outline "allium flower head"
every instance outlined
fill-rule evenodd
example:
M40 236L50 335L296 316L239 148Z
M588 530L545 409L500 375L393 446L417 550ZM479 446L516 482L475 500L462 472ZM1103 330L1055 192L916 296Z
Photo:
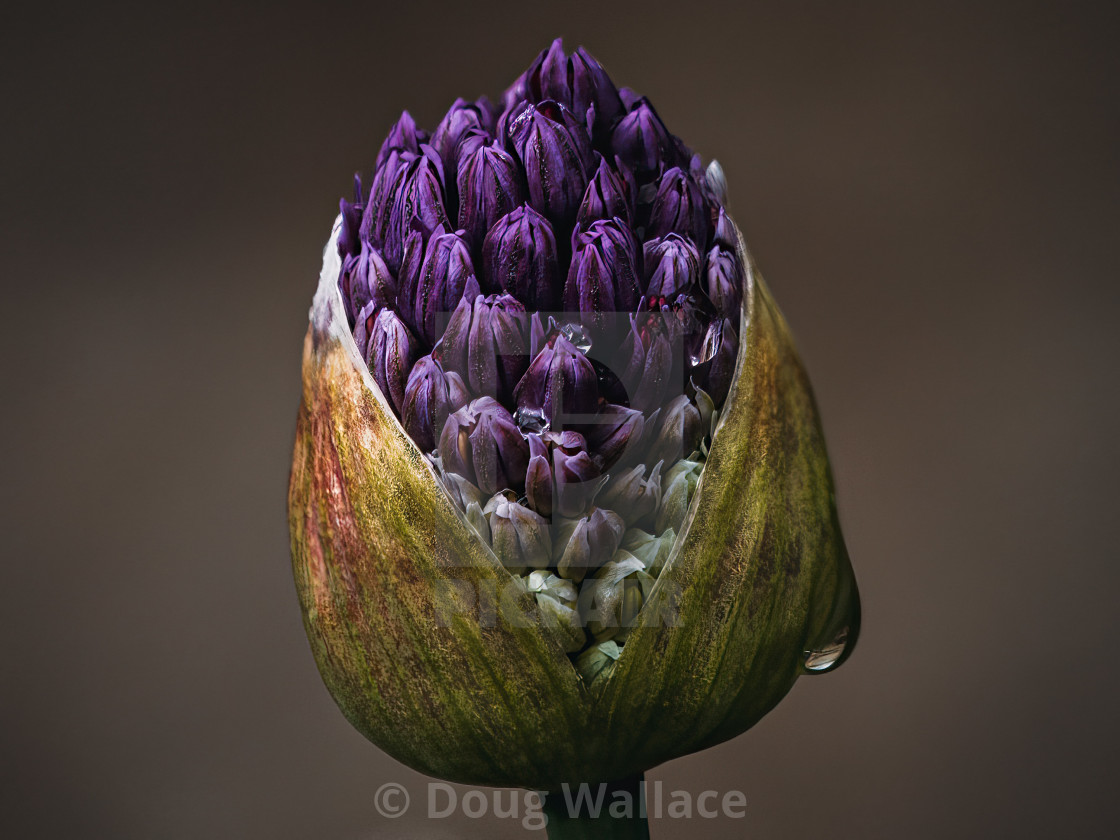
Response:
M568 55L559 39L543 51L499 99L456 100L430 133L404 111L378 148L369 178L356 178L353 198L343 200L311 318L290 495L293 559L306 625L324 679L350 719L374 741L411 766L452 781L556 790L563 782L618 780L743 732L779 700L799 674L827 671L844 660L858 633L858 599L836 518L828 464L811 394L787 329L726 210L727 179L670 132L648 99L615 83L582 47Z

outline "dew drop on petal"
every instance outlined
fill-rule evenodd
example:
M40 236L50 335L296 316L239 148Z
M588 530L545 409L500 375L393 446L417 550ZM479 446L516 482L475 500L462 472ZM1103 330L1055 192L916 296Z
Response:
M550 423L542 410L534 409L525 407L521 407L516 410L513 415L513 419L523 433L542 434L550 429Z
M845 625L830 642L819 649L804 651L803 667L807 674L819 674L827 672L837 665L843 657L848 644L849 630Z

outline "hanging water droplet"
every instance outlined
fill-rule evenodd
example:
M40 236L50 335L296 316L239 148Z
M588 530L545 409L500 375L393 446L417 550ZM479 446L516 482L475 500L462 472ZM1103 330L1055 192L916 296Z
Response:
M836 666L843 657L848 644L849 628L844 626L832 641L819 649L806 651L804 653L803 667L807 673L814 674L824 673Z
M530 433L542 434L548 431L550 427L550 422L545 416L543 410L524 407L520 407L513 414L514 421L523 432Z

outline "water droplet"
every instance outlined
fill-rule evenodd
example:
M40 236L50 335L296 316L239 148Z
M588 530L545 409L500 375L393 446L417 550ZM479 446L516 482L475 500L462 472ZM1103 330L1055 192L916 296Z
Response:
M829 643L816 650L805 651L804 655L803 666L806 672L812 674L824 673L835 667L843 657L847 648L849 633L849 627L844 627L839 632Z
M543 410L521 407L514 412L513 418L515 422L523 432L541 434L548 431L550 427L550 423L544 414Z
M566 338L571 343L579 350L585 354L590 351L592 344L591 338L587 334L581 324L566 323L560 327L560 331Z

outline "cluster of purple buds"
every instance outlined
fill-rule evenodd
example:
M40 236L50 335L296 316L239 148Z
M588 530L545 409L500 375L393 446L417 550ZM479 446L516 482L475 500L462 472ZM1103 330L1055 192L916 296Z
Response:
M500 102L457 100L430 135L405 111L380 148L368 190L357 180L354 201L341 201L339 289L354 338L379 389L413 441L435 463L453 499L505 567L550 604L550 615L572 616L564 644L573 655L613 640L621 645L684 520L721 408L733 381L740 341L744 275L736 233L724 211L725 187L718 166L707 168L667 129L648 99L616 88L598 62L581 48L569 57L557 39L506 92Z

